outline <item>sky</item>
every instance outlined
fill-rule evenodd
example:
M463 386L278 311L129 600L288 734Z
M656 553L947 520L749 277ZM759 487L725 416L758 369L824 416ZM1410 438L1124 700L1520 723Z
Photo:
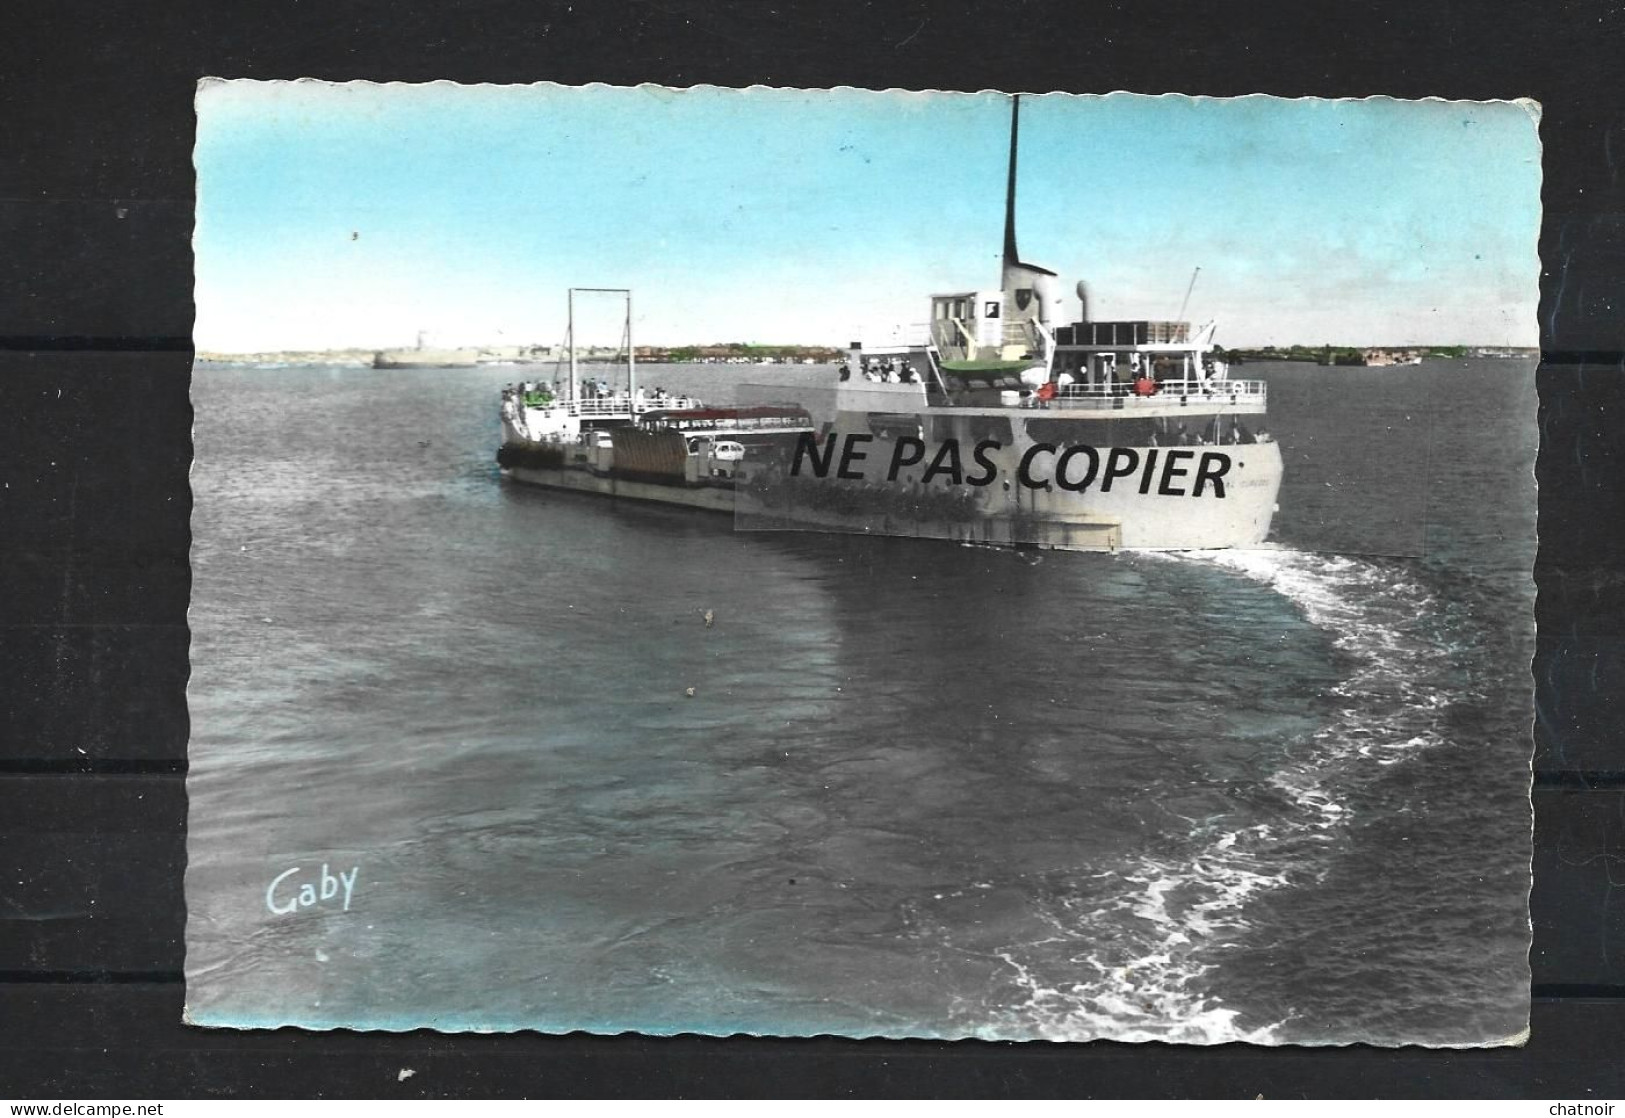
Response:
M927 320L931 293L998 288L1011 101L1005 94L588 87L230 81L201 86L198 101L195 346L214 353L410 346L422 330L431 345L562 343L568 287L631 287L638 344L774 343L842 345ZM1060 273L1065 291L1086 279L1094 320L1175 318L1195 269L1201 268L1186 318L1219 321L1220 344L1537 345L1539 158L1536 111L1513 103L1289 100L1046 94L1022 99L1017 220L1022 258ZM578 308L578 342L613 345L620 335L622 306L601 296Z

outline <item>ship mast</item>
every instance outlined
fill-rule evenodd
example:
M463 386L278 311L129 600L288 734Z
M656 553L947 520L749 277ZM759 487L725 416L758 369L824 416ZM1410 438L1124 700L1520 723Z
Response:
M575 288L569 288L568 295L567 343L569 349L570 397L573 402L580 399L578 380L577 359L574 332L574 300Z
M1016 239L1015 216L1017 173L1017 157L1019 126L1019 95L1012 97L1012 109L1004 237L1003 268L1007 269L1020 262Z
M1017 244L1016 223L1020 96L1011 97L1010 145L1006 196L1005 231L1000 286L1003 302L999 346L1003 360L1014 360L1018 355L1012 351L1053 353L1053 343L1047 339L1046 330L1057 300L1054 283L1055 273L1049 269L1021 260Z
M1174 321L1179 322L1184 321L1185 315L1191 295L1200 272L1200 266L1197 266L1194 271L1177 314Z
M635 356L633 350L632 321L632 289L622 288L582 287L569 289L570 301L570 325L569 329L572 396L577 392L576 354L573 323L574 295L578 292L622 295L625 299L625 317L623 335L627 349L628 387L629 408L633 405L629 402L635 394Z

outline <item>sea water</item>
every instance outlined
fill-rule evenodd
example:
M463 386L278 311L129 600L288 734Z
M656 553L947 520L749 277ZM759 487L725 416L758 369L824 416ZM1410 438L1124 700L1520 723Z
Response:
M1261 364L1237 371L1266 378L1286 472L1270 549L1201 554L1029 552L817 533L736 532L728 516L516 487L496 472L497 391L505 381L552 371L197 367L187 992L190 1019L215 1024L1218 1041L1474 1044L1514 1036L1526 1022L1535 416L1532 364L1484 359L1369 370ZM646 383L726 401L737 383L816 382L828 369L695 366L644 369Z

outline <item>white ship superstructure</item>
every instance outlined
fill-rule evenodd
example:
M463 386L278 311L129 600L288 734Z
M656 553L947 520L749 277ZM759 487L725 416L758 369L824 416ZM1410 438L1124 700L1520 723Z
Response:
M568 294L568 322L565 346L568 363L568 377L550 381L528 381L507 387L503 393L501 409L504 445L573 443L595 430L627 425L645 413L701 407L700 401L684 396L667 394L662 387L651 390L638 386L636 357L632 341L632 297L629 288L570 288ZM624 298L625 314L621 349L625 356L625 384L615 383L596 377L582 378L575 335L575 300L578 293L614 294Z

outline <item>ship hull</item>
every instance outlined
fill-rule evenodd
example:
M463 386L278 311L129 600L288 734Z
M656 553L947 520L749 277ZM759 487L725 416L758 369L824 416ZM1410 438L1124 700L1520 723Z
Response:
M1282 457L1275 442L1219 446L1078 448L1068 459L1066 446L1033 452L1031 448L983 448L973 466L968 450L960 469L924 477L919 469L891 472L886 444L876 439L842 477L840 441L820 476L811 453L789 454L767 464L741 485L740 527L806 528L1021 544L1065 550L1198 550L1257 547L1269 536L1282 480ZM922 462L942 462L941 444L927 444Z
M737 482L716 478L651 480L616 470L611 452L570 450L558 466L506 465L503 475L518 484L734 514L741 530L814 530L927 538L1081 551L1230 549L1260 546L1269 535L1283 474L1279 445L1269 442L1239 446L1178 448L1130 447L1104 452L1102 461L1124 471L1107 490L1069 491L1056 487L1053 467L1035 457L1023 468L1020 455L991 452L983 457L993 481L974 487L969 473L924 482L906 473L883 483L796 471L792 449L782 445L763 462L748 464ZM1223 456L1222 486L1207 482L1196 492L1194 478L1202 454ZM1185 454L1165 473L1172 450ZM1080 471L1071 470L1068 482L1076 485ZM1137 468L1126 469L1131 455Z
M735 513L735 494L732 488L709 486L666 485L618 477L613 474L600 475L582 469L509 467L502 472L511 481L525 485L619 499L656 503L728 514Z

